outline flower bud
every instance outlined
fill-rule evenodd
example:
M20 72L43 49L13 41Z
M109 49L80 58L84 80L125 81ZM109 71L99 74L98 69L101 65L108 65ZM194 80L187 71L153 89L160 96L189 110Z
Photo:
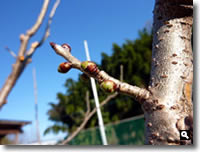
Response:
M109 80L106 80L104 81L100 84L101 88L107 92L112 93L113 93L115 90L116 92L117 86L113 81Z
M66 49L70 52L71 52L71 46L70 48L69 44L65 43L61 45L62 47Z
M92 75L94 75L98 74L99 70L97 66L94 62L89 61L85 61L81 63L81 68L85 71Z
M54 42L50 42L51 47L54 49L55 49L56 44Z
M72 66L71 63L67 62L64 62L60 64L58 68L58 72L62 73L66 73L70 70Z

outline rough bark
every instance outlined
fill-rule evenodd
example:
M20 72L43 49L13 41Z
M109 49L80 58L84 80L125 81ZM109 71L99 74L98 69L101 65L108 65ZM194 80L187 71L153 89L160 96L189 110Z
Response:
M145 128L146 144L168 145L191 144L191 141L180 141L179 129L180 130L190 129L192 134L192 126L193 106L191 98L192 94L193 68L193 60L191 42L191 34L193 19L193 6L192 1L182 0L156 0L154 11L153 36L153 43L151 73L151 80L149 90L151 93L151 97L143 103L143 107L145 114Z

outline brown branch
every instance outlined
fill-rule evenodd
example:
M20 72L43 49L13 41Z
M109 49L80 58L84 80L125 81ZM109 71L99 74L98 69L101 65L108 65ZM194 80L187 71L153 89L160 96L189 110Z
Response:
M89 91L86 91L86 98L85 99L87 107L87 111L85 115L87 116L89 113L91 109L90 108L90 104L89 95Z
M90 119L96 112L97 110L97 108L95 108L89 113L87 112L85 117L82 123L69 137L60 144L63 145L68 143L76 136L77 136L80 131L85 127L87 123ZM102 102L101 101L100 107L104 106L107 102L108 103L111 99L115 98L118 94L116 91L115 93L110 95Z
M124 75L123 70L123 65L120 65L120 81L124 82L123 81L123 76L124 78L123 73Z
M43 6L41 10L40 15L39 15L37 20L35 24L34 24L32 28L27 31L27 35L31 37L32 36L37 32L43 21L48 8L49 2L49 0L44 0Z
M27 43L28 45L29 40L38 30L43 21L46 14L49 3L49 0L44 0L43 6L37 20L31 29L28 30L25 35L23 34L20 35L21 44L20 47L19 51L18 56L24 56L27 48Z
M47 25L46 26L44 33L42 38L39 42L37 41L33 43L32 42L31 48L27 51L26 56L27 54L27 58L30 58L34 53L36 49L40 47L49 36L50 34L50 26L52 22L53 17L60 2L60 0L57 0L54 4L54 5L50 13Z
M99 72L94 75L91 74L87 72L82 68L81 67L81 61L80 61L73 56L71 54L69 50L64 47L61 46L52 42L50 43L55 52L59 55L63 57L70 62L72 67L78 69L89 76L89 77L93 77L100 83L101 83L106 80L110 80L114 82L117 86L117 91L120 93L126 94L130 96L135 97L139 100L144 99L148 99L150 95L149 91L143 88L140 88L136 86L133 86L129 84L122 82L108 75L106 72L98 70Z
M31 58L36 49L37 48L41 45L42 45L44 41L45 41L49 34L50 25L52 21L52 19L55 13L57 7L60 1L61 0L57 0L54 5L49 17L49 21L48 22L47 27L41 41L32 43L31 46L31 47L28 52L27 50L27 46L30 39L38 30L43 21L46 14L49 3L49 0L44 0L44 2L40 13L37 20L31 29L28 30L25 35L23 34L20 35L21 44L18 52L18 56L16 57L16 61L14 65L13 63L13 67L12 71L8 77L0 91L0 108L6 103L6 99L14 86L16 83L16 82L24 70L25 68L31 60Z

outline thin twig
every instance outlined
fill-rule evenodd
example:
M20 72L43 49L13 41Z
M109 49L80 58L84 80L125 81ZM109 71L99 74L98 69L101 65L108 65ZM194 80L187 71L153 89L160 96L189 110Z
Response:
M98 108L94 108L87 116L86 115L82 123L69 137L60 144L63 145L64 145L70 142L73 138L77 136L79 132L83 129L92 116L96 113L97 109ZM108 102L112 99L116 97L118 94L116 91L115 93L110 95L102 102L101 101L100 107L102 107Z
M27 57L31 57L37 48L41 46L48 37L50 34L50 26L52 22L53 17L54 17L56 10L60 2L60 0L56 0L56 1L53 6L49 16L48 22L45 29L43 36L39 42L37 41L33 43L32 44L30 49L29 50L28 52L27 50Z
M49 0L44 0L44 3L39 16L38 17L37 21L36 22L33 26L32 28L27 31L27 35L32 36L37 32L43 21L48 8L49 2Z
M123 73L123 65L120 65L120 81L123 82L123 76L124 78Z
M28 43L31 37L37 32L43 21L47 11L49 3L49 0L44 0L44 2L40 13L37 20L31 29L28 30L25 35L23 34L20 35L21 44L20 47L19 51L18 56L24 56L27 48Z
M86 99L85 97L87 107L87 111L85 115L87 116L89 114L90 110L90 104L89 95L89 91L86 91Z
M8 47L6 45L5 49L15 58L17 58L16 54Z

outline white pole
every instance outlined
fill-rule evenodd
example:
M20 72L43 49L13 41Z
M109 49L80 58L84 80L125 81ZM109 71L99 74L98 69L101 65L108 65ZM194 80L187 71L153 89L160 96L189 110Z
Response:
M37 69L33 68L33 78L34 90L35 104L35 114L36 128L37 140L39 144L41 144L40 139L40 132L39 127L38 112L38 108L37 93L37 87L36 74L36 70Z
M98 121L100 130L101 137L102 139L103 145L108 145L106 136L105 131L104 125L101 112L99 102L97 91L95 82L94 78L90 78L91 83L92 87L92 89L93 93L96 106L97 110ZM84 40L84 45L87 59L88 61L92 60L90 58L89 52L88 45L86 40Z

